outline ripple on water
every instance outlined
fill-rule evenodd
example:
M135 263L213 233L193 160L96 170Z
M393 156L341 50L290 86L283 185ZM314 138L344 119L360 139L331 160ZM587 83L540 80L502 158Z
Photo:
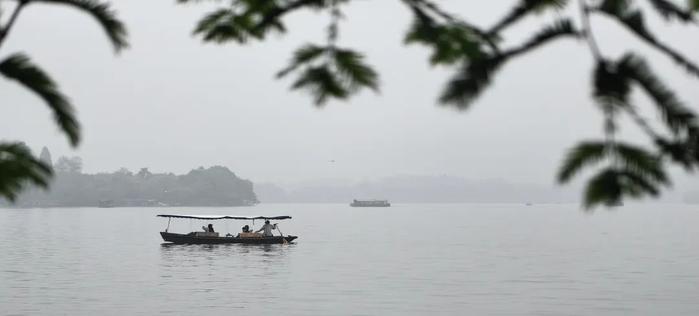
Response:
M355 210L342 205L260 205L249 209L181 210L190 213L275 213L285 208L295 220L282 223L284 232L300 235L297 244L265 246L229 245L164 245L157 234L164 226L153 209L57 209L0 211L0 231L8 232L0 242L0 306L5 314L40 315L83 315L228 314L321 315L338 314L355 315L464 315L623 315L634 314L699 315L699 264L699 249L694 242L699 236L693 224L699 222L699 213L682 208L657 213L651 209L628 210L592 217L579 213L576 206L535 207L446 204L442 205L399 205L388 210ZM436 232L425 230L426 217L433 221L429 226L445 227ZM172 223L179 230L202 226L184 223ZM639 232L638 228L651 226L655 229Z

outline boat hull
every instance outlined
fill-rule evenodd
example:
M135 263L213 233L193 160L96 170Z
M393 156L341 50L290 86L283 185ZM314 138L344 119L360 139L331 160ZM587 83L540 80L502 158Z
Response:
M179 244L282 244L291 242L297 238L297 236L277 236L253 238L227 237L199 236L195 236L194 234L181 234L165 232L159 232L164 241Z
M391 205L390 203L380 204L365 204L351 203L350 206L353 207L391 207Z

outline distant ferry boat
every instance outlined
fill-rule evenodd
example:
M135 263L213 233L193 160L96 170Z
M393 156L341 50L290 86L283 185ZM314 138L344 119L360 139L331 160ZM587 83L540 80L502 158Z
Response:
M386 200L358 200L354 199L350 206L355 207L389 207L392 205Z
M147 199L124 199L120 200L102 200L98 201L98 207L101 208L126 207L151 207L158 206L163 207L168 205L157 200Z

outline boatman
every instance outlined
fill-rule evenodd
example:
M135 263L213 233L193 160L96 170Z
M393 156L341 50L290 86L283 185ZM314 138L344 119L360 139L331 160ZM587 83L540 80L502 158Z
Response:
M273 232L272 234L273 229L276 229L276 224L271 225L269 220L265 220L265 224L258 230L255 232L258 233L264 230L263 234L265 237L269 237L273 236Z

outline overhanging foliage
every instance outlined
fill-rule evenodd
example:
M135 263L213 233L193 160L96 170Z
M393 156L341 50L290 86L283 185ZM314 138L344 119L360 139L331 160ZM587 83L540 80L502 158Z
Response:
M678 164L690 172L699 166L699 127L695 114L652 70L638 53L631 51L617 59L606 57L594 37L590 16L597 15L612 19L650 47L665 55L694 76L699 76L699 69L694 62L656 36L645 20L644 9L650 9L666 20L691 26L695 24L699 1L689 0L683 4L670 0L514 0L512 8L490 27L481 27L462 19L430 0L395 0L405 5L414 18L404 38L405 43L426 46L430 51L429 64L453 68L455 73L445 86L439 100L441 104L467 110L491 84L500 70L518 56L533 53L547 44L566 38L581 38L586 42L596 62L592 75L593 91L592 99L605 116L604 140L582 143L571 150L560 171L559 181L567 182L584 167L605 164L589 182L584 197L586 207L617 204L625 197L637 198L658 195L661 187L670 184L664 170L667 164ZM378 74L365 62L362 54L346 48L337 48L341 9L357 0L233 0L220 3L220 8L203 18L195 29L195 34L201 35L204 41L220 43L230 42L245 43L252 39L263 40L270 31L287 32L283 18L299 10L327 11L331 17L326 45L306 45L297 50L288 66L279 73L278 78L293 72L299 74L291 89L305 89L312 93L316 105L325 105L330 99L345 100L366 87L378 91ZM526 17L556 9L560 19L545 24L540 31L522 43L505 43L500 35ZM649 148L625 144L617 139L617 122L622 115L627 115L646 133L653 143ZM638 112L631 95L635 88L649 95L667 130L657 131ZM566 14L575 10L579 11L578 24ZM180 0L177 2L197 2L193 0ZM345 54L341 59L338 52Z
M6 79L14 81L43 100L52 112L59 128L67 137L71 146L77 146L80 141L80 126L75 114L74 108L68 97L63 94L52 78L37 65L33 63L25 53L15 53L0 59L0 75ZM0 2L0 13L5 8L12 7L12 13L6 22L1 19L5 16L0 15L0 47L2 47L19 16L22 11L34 5L53 5L70 7L93 17L102 28L113 46L117 53L128 46L126 28L108 4L95 0L11 0ZM16 199L18 193L29 184L33 184L46 188L52 175L51 170L33 155L27 147L18 143L6 143L0 142L0 198L5 198L12 201ZM12 2L12 6L6 5Z

